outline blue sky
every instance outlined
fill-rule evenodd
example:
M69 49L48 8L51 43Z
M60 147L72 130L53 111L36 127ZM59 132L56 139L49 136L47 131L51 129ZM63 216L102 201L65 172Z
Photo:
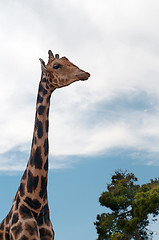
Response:
M65 56L81 68L91 73L91 78L86 82L79 82L58 90L52 95L50 117L50 161L49 184L48 188L51 216L56 234L56 239L80 239L84 237L89 240L97 238L96 231L93 225L97 214L105 210L98 204L98 199L115 170L119 168L126 169L135 173L141 183L147 182L152 178L158 177L159 163L159 39L159 18L158 14L159 4L157 0L152 1L148 0L134 1L120 0L90 0L86 1L82 0L48 1L37 0L11 1L0 1L0 27L1 31L0 44L0 64L1 68L0 75L1 82L0 95L0 130L1 134L0 149L0 187L1 191L0 206L0 221L5 217L11 206L12 201L29 156L35 113L35 104L38 85L40 78L40 63L38 59L42 58L47 61L47 52L49 48L55 53ZM158 228L158 222L153 227L156 232ZM154 240L158 239L156 234Z

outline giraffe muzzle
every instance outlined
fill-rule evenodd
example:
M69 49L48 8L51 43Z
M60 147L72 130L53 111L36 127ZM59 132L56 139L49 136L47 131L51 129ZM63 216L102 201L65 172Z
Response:
M87 72L85 72L81 70L81 72L77 74L76 73L76 77L80 80L84 81L88 79L90 76L91 75Z

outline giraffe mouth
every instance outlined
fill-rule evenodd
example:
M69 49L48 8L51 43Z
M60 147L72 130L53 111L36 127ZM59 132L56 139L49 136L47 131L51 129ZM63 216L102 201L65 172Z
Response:
M77 74L76 76L78 79L83 81L88 80L88 79L90 76L91 75L87 72L82 71L82 72Z

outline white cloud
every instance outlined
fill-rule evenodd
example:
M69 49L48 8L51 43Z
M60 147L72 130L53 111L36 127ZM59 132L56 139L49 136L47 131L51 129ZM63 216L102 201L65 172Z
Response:
M0 107L1 111L0 124L1 139L0 146L0 154L4 153L16 147L29 151L30 147L34 122L36 94L40 77L40 64L38 58L40 57L47 61L47 50L50 49L68 57L73 62L83 69L91 73L90 81L77 83L66 88L56 91L52 98L50 120L50 151L52 155L59 156L63 155L94 154L114 148L133 148L153 152L158 152L158 138L159 134L158 121L158 100L159 86L158 82L159 70L159 53L158 49L159 35L158 31L159 19L158 13L159 3L146 0L138 1L106 1L102 0L96 1L76 1L68 0L64 2L58 1L34 1L12 2L8 0L0 3L0 27L1 31L0 46L0 64L1 68L0 75L1 82L0 95ZM152 101L151 95L157 98L154 111L132 109L128 111L129 105L124 107L120 114L120 103L118 108L118 102L113 103L111 111L105 108L105 104L125 95L125 101L135 101L134 92L145 91L149 97L147 101ZM102 118L99 111L106 112Z

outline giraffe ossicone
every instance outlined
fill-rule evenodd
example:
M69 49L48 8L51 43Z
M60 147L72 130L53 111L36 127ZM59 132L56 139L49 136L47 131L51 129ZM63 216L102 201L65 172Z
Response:
M65 87L79 80L87 80L91 74L80 69L72 63L65 57L60 58L58 54L53 55L50 49L49 52L49 58L47 64L40 58L42 73L37 96L35 120L32 143L30 155L26 168L21 179L19 187L13 201L11 209L4 220L0 224L0 240L54 240L54 233L50 217L47 193L48 162L49 146L48 138L49 122L49 116L50 100L52 92L57 88Z

